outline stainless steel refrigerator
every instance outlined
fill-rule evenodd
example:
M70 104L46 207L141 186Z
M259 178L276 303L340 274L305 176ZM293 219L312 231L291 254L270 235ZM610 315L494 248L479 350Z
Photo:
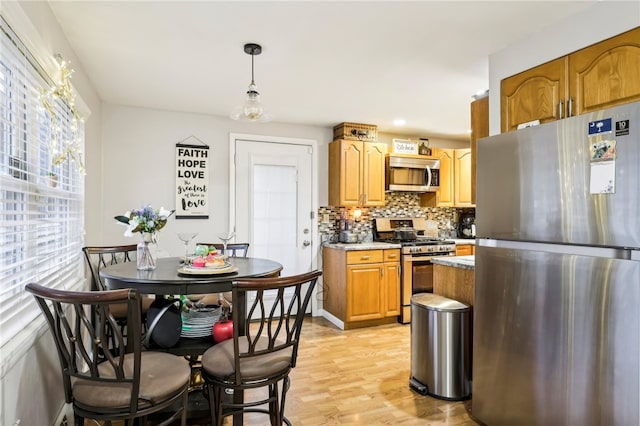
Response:
M482 139L478 143L476 224L478 237L476 254L473 347L472 415L487 425L640 425L640 103L634 103Z

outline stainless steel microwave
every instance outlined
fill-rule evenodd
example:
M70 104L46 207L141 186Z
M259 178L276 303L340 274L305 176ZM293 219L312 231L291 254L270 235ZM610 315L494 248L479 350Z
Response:
M422 192L434 192L439 190L439 175L440 161L435 159L418 156L397 155L389 154L386 158L386 173L385 186L386 190L391 191Z

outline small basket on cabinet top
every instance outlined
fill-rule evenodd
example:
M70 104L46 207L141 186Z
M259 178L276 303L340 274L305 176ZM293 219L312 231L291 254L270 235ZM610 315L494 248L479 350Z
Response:
M344 122L334 126L334 140L343 139L348 140L377 141L377 125Z

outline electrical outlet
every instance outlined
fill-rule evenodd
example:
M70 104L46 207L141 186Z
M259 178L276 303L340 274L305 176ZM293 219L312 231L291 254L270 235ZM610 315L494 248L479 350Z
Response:
M63 418L59 424L59 426L69 426L69 423L66 415L65 414Z
M322 222L324 223L328 223L330 220L330 215L328 213L324 213L326 214L323 214Z

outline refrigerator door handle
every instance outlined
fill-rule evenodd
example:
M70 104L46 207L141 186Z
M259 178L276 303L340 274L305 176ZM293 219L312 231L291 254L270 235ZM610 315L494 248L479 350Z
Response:
M636 250L596 246L589 246L565 244L556 244L505 240L478 238L477 245L483 247L489 247L543 252L554 253L568 254L626 260L636 260L640 261L640 251Z

